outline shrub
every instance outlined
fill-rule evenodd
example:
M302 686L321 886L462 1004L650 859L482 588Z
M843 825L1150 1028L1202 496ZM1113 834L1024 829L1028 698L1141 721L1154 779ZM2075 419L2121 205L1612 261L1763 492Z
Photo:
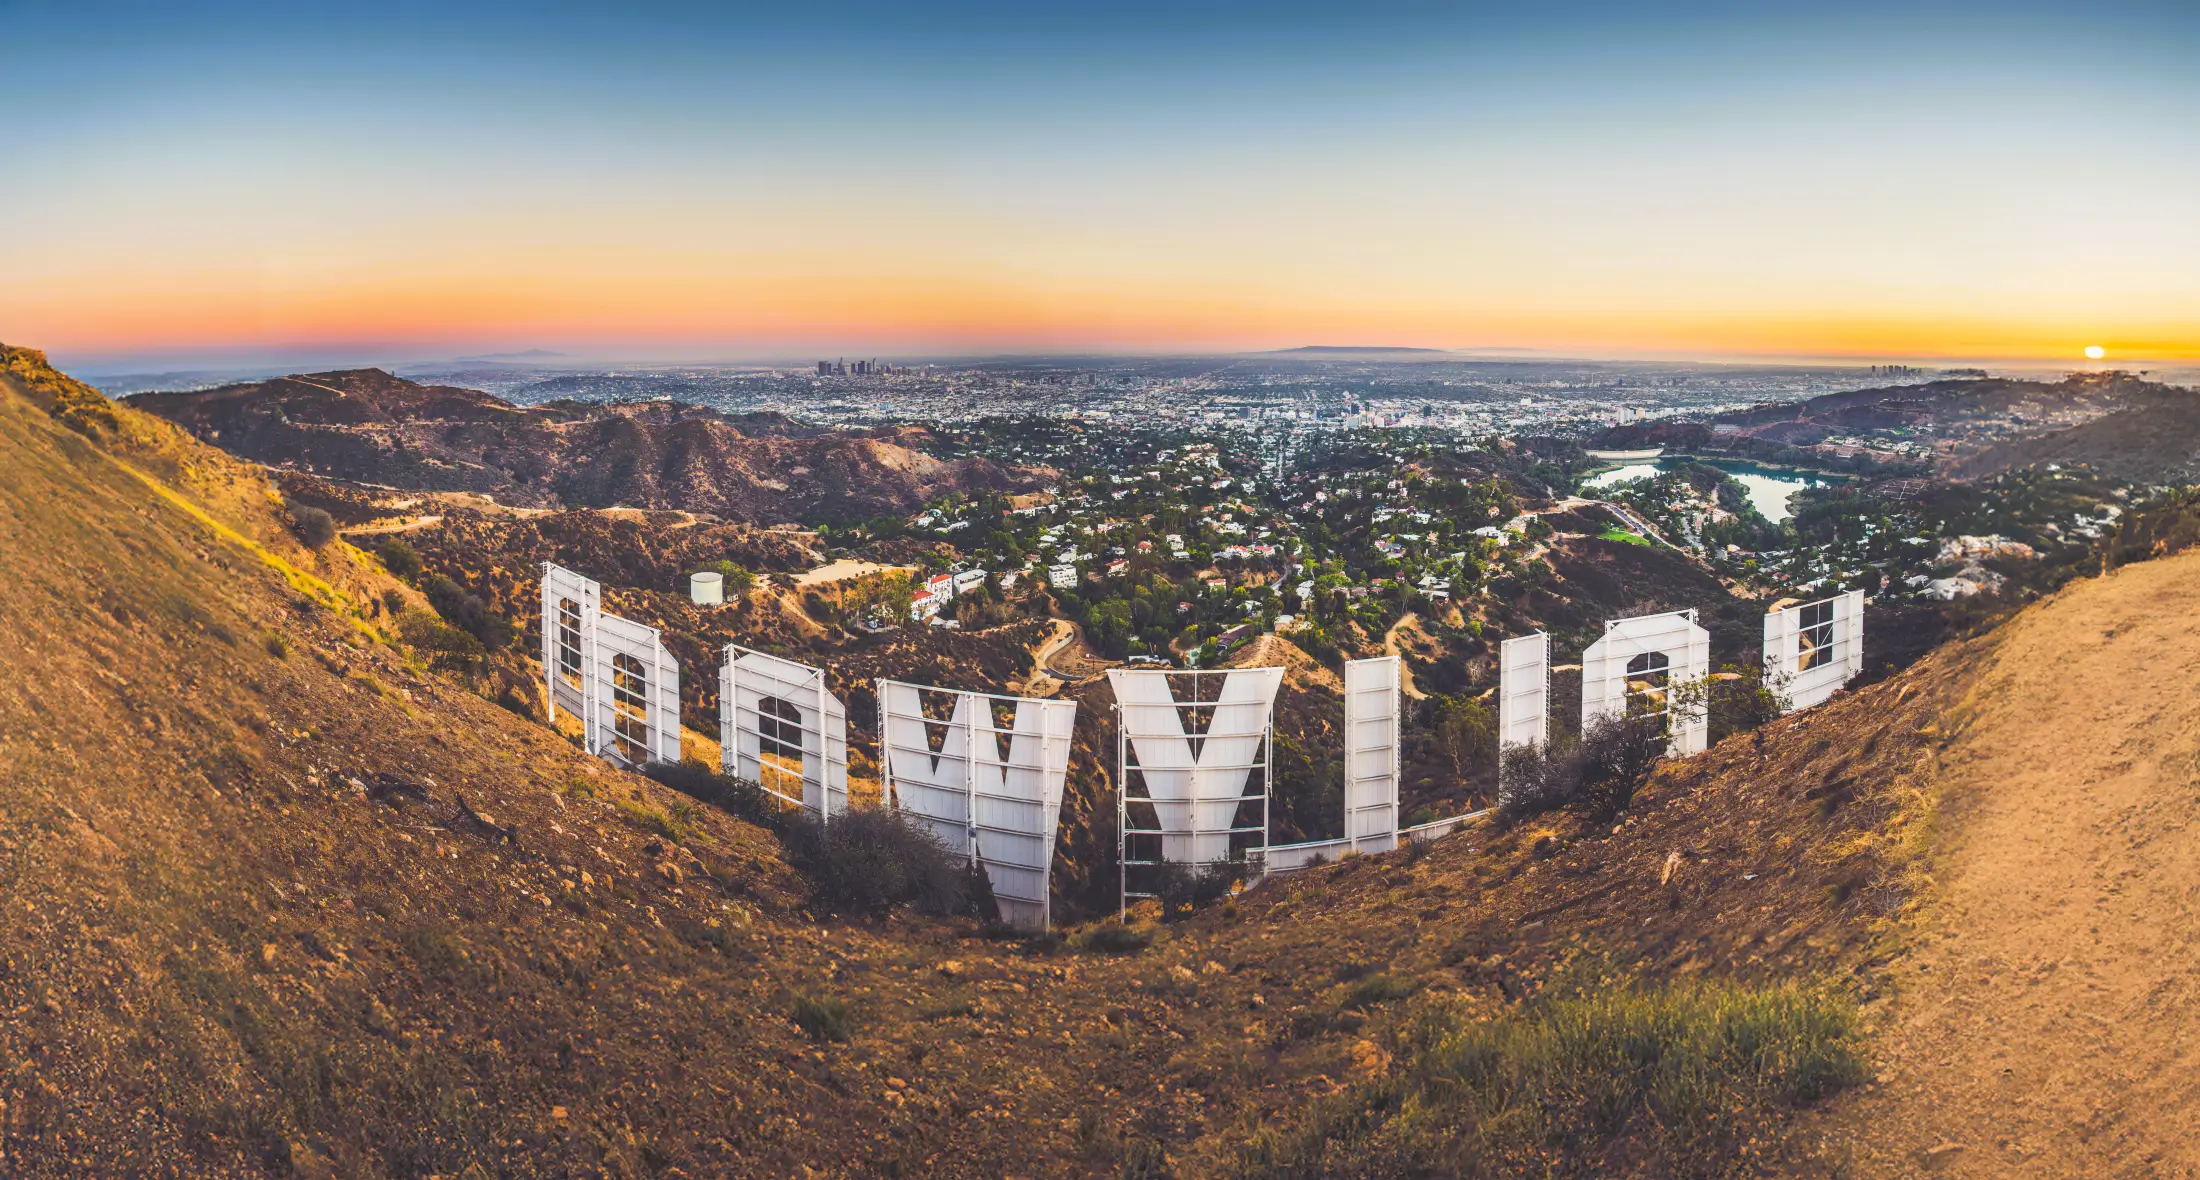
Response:
M1404 980L1385 974L1372 974L1360 979L1349 988L1339 1006L1345 1010L1360 1010L1410 996L1417 988L1411 980Z
M336 538L336 527L333 517L323 509L312 507L300 507L292 510L290 514L292 528L301 541L309 547L318 550L330 544Z
M1119 1180L1172 1180L1176 1175L1164 1147L1159 1143L1151 1140L1139 1139L1125 1144L1118 1171Z
M1502 754L1497 817L1505 825L1548 811L1579 804L1595 819L1607 819L1625 809L1664 753L1668 736L1661 717L1606 717L1592 723L1577 741L1554 740L1541 746L1509 746Z
M1269 1176L1510 1174L1549 1171L1546 1152L1562 1143L1569 1157L1595 1159L1618 1137L1639 1135L1664 1160L1663 1173L1689 1174L1732 1168L1736 1147L1763 1134L1780 1109L1814 1100L1863 1079L1859 1018L1853 1001L1830 991L1791 983L1763 985L1697 981L1651 985L1576 967L1524 1001L1487 1019L1448 1004L1423 1006L1405 1026L1395 1070L1338 1095L1298 1126L1266 1129L1240 1151L1240 1174Z
M1076 949L1083 952L1106 954L1132 954L1143 950L1151 944L1151 935L1113 922L1108 922L1085 931L1075 942Z
M1489 752L1497 746L1496 721L1489 708L1480 702L1464 697L1440 699L1434 707L1436 744L1457 777L1465 778L1488 766L1491 759Z
M1160 902L1164 921L1175 921L1195 908L1225 898L1243 875L1243 865L1226 862L1196 865L1165 861L1154 866L1150 877L1152 890Z
M1591 725L1579 744L1581 759L1580 798L1591 818L1602 821L1611 819L1629 805L1635 792L1648 777L1664 754L1668 743L1667 727L1656 718L1607 718Z
M748 822L776 831L792 818L787 806L767 793L758 785L724 775L695 759L685 759L678 764L652 763L642 767L642 773L665 786Z
M424 568L422 561L415 549L401 537L392 536L384 539L377 544L374 551L385 567L392 575L409 582L417 578Z
M850 1014L846 1002L830 997L811 997L797 994L793 999L792 1016L795 1023L811 1040L821 1043L828 1041L847 1042L851 1024Z
M487 650L496 650L506 645L513 636L513 628L510 622L492 611L480 597L469 592L448 577L438 575L429 579L423 590L431 606L439 616L452 626L472 636Z
M943 916L967 911L971 904L968 861L941 843L931 831L895 810L850 810L823 824L808 813L795 813L781 825L781 840L789 860L812 884L812 905L823 912L880 916L903 904L924 913Z
M477 667L485 654L485 649L472 635L446 624L436 616L415 610L399 617L396 630L402 640L434 664L457 669L471 669Z
M786 859L811 884L811 905L822 912L880 916L903 904L935 916L975 912L981 919L995 918L989 885L968 859L945 846L930 830L897 811L877 809L850 810L823 824L813 814L786 806L757 785L716 773L701 762L689 760L676 765L647 765L644 773L675 790L777 833Z
M1714 744L1734 734L1751 731L1785 714L1789 706L1782 677L1767 678L1763 666L1755 664L1724 664L1717 675L1700 681L1676 685L1672 691L1675 707L1706 716L1708 742Z
M291 651L289 643L282 635L269 631L264 642L265 649L269 655L277 659L287 659Z
M741 565L730 560L720 560L703 564L697 572L717 572L722 576L724 593L730 598L746 595L755 583L756 575Z

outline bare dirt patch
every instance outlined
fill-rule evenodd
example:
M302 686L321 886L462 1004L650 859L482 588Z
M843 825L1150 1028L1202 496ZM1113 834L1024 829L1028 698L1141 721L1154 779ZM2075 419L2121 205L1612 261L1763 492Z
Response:
M2200 1006L2194 896L2200 889L2200 696L2200 556L2161 559L2075 586L2004 625L1987 666L1959 710L1945 761L1940 843L1933 864L1939 887L1897 972L1898 997L1882 1021L1880 1083L1843 1104L1823 1130L1827 1164L1858 1175L2190 1176L2200 1165L2200 1072L2191 1065Z

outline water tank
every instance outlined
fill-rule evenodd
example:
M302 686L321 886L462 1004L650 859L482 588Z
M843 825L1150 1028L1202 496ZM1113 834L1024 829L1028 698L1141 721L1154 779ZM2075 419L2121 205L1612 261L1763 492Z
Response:
M724 601L723 575L715 572L700 572L691 575L691 600L698 605L721 605Z

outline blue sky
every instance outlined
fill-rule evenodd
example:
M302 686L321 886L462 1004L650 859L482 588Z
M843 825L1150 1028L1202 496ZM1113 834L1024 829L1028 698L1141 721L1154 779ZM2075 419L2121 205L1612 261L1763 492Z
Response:
M0 149L16 174L0 195L0 338L90 358L317 349L439 352L538 346L663 357L973 349L1258 347L1328 338L1689 355L2055 355L2098 337L2136 356L2199 350L2200 5L2041 5L1081 6L380 5L364 7L0 3Z

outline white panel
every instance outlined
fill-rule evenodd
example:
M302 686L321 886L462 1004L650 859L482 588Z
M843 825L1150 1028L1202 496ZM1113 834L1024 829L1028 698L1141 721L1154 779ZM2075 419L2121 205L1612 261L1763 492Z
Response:
M839 698L827 689L823 670L729 644L720 676L720 731L723 773L758 785L770 793L828 819L847 810L846 710Z
M1767 677L1778 683L1788 698L1791 711L1812 707L1825 701L1863 670L1864 591L1857 590L1824 600L1769 611L1764 620L1764 660Z
M1400 659L1394 655L1346 662L1344 666L1344 775L1346 841L1361 852L1385 852L1397 846L1400 767Z
M925 717L922 694L949 692L890 681L879 682L884 769L891 799L934 831L949 848L974 857L985 869L1003 920L1023 930L1045 930L1050 918L1050 873L1075 721L1076 702L954 692L949 718L943 722ZM1010 703L1013 710L1005 728L995 719L994 702Z
M1541 746L1547 743L1550 682L1549 636L1538 631L1533 634L1503 641L1500 647L1500 670L1498 736L1500 750L1515 745Z
M594 648L594 691L592 711L596 719L593 752L630 766L654 762L679 762L681 745L677 664L662 645L658 630L606 613L598 618Z
M1710 673L1709 633L1696 624L1693 609L1663 614L1607 621L1605 634L1582 654L1582 722L1584 730L1601 718L1625 715L1627 705L1628 662L1645 653L1661 653L1667 660L1668 686L1703 680ZM1671 714L1668 752L1676 756L1692 755L1705 749L1708 720L1701 709Z
M600 585L594 581L551 563L544 563L541 585L541 661L546 683L548 716L554 722L560 706L583 719L585 749L597 749L595 711L588 705L593 696L590 674L596 665L594 654L600 609Z
M1422 842L1435 840L1451 834L1470 824L1477 823L1491 814L1491 809L1484 809L1403 829L1401 835L1407 842Z
M1076 712L1075 701L1016 699L1008 729L999 729L989 699L981 695L973 699L972 756L971 762L977 857L986 869L1003 921L1025 930L1046 930L1050 919L1050 876L1060 807L1064 795Z
M1247 797L1248 774L1265 766L1265 742L1283 669L1269 667L1200 673L1201 680L1222 677L1222 685L1213 702L1184 702L1213 710L1204 737L1188 734L1169 684L1171 675L1192 675L1158 670L1111 669L1107 674L1120 706L1122 727L1158 818L1164 860L1190 864L1215 863L1229 859L1231 833L1240 802Z
M1334 863L1352 848L1349 839L1338 838L1290 845L1271 846L1264 851L1262 858L1262 872L1270 875L1297 871L1321 863Z
M974 835L971 829L971 701L968 693L951 693L953 704L949 721L934 721L923 713L919 686L883 680L879 685L884 753L884 770L894 804L927 824L947 847L967 855Z

